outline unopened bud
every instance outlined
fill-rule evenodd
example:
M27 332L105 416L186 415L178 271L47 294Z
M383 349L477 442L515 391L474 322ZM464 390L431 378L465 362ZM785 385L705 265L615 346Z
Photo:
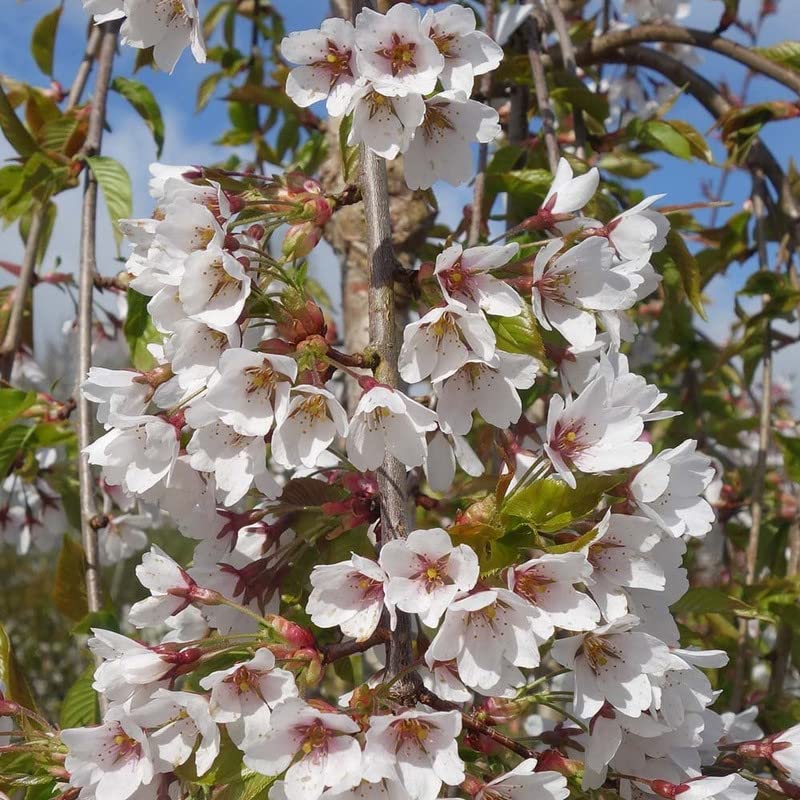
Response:
M291 226L288 230L282 246L282 254L289 260L297 260L306 257L318 244L322 236L322 229L313 222L304 222Z
M469 795L473 797L479 793L484 787L485 783L472 775L467 775L460 787Z
M644 780L642 782L647 784L656 795L672 800L681 793L687 791L690 787L685 784L675 784L667 781L659 780L648 781Z
M259 241L264 237L265 233L265 227L260 224L253 224L247 229L246 234L249 238Z
M312 633L298 624L277 615L270 615L265 618L269 625L288 643L298 648L309 648L316 649L316 642Z

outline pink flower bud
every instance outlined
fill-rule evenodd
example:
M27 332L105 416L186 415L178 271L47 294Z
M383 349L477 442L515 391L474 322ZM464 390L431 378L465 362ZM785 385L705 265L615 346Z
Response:
M313 222L304 222L290 226L282 245L282 253L288 260L297 260L305 257L314 250L322 236L322 229Z
M312 633L298 624L277 615L271 615L266 618L271 627L288 643L298 648L309 648L316 649L316 642Z

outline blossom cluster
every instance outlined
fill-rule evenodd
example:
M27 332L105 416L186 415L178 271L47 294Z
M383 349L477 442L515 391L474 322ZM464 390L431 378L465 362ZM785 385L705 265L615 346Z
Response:
M378 155L391 160L403 153L406 183L413 189L428 188L437 180L445 180L454 185L466 183L472 176L471 142L489 143L500 134L498 113L489 106L471 99L475 77L493 71L500 63L504 52L487 34L476 29L475 13L469 8L453 4L440 11L429 10L423 18L415 7L404 3L393 6L385 15L366 7L356 16L355 25L346 20L327 19L319 29L291 33L281 42L281 55L298 66L290 71L285 90L298 106L305 107L324 100L329 114L335 117L352 114L349 144L363 144Z
M189 167L151 166L154 215L120 223L132 247L126 268L156 330L148 370L92 368L82 387L106 432L86 449L90 463L102 468L103 490L135 518L156 507L195 547L187 567L153 544L135 571L147 595L130 608L125 621L139 638L95 627L88 645L98 662L92 685L105 701L101 725L63 729L63 778L81 800L146 800L181 795L187 776L212 782L235 762L235 782L256 775L268 777L270 800L432 799L460 791L477 800L534 797L553 800L612 787L623 797L754 800L757 784L724 765L725 752L770 764L780 781L800 783L800 726L765 738L750 711L725 715L711 709L717 695L705 671L726 664L724 651L683 648L670 608L687 590L686 542L709 534L716 518L707 497L716 470L692 439L655 454L646 425L678 414L660 407L667 396L631 370L623 345L638 333L627 312L659 286L651 259L666 246L669 223L653 196L602 221L585 213L601 183L597 168L577 174L564 158L540 207L501 243L470 247L453 240L412 276L416 314L404 327L397 366L406 390L380 382L373 352L343 353L327 317L309 289L301 263L342 201L302 174L268 177ZM289 75L288 93L303 106L327 98L330 113L353 113L353 137L389 158L403 151L410 185L435 168L418 160L414 146L457 105L471 118L473 77L496 66L497 46L476 31L473 13L458 6L424 15L401 3L384 16L365 10L353 26L338 21L286 38L283 55L301 65ZM406 468L416 522L406 536L389 540L382 524L378 472L392 458ZM363 653L372 673L349 683L340 698L323 691L325 677L338 661ZM403 633L411 636L408 674L391 674L382 659ZM499 756L511 740L495 728L519 718L530 737ZM344 380L356 380L362 393L349 411L342 400ZM129 21L139 6L126 0Z

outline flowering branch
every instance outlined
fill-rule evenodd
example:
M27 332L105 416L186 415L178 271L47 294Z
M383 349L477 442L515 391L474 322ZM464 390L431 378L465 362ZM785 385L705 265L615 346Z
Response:
M376 380L389 387L398 388L400 381L397 364L398 354L397 328L394 292L394 278L397 265L392 243L386 163L364 144L360 146L361 182L367 230L367 254L369 273L369 328L371 344L377 351L380 361L375 371ZM405 466L388 451L378 474L381 525L380 545L405 538L408 512L408 492ZM401 612L387 647L387 676L392 678L408 670L413 662L410 617ZM353 0L353 21L368 3ZM402 694L410 681L403 677L398 683L398 693Z
M96 228L98 184L91 169L86 169L81 228L78 323L79 348L77 382L80 387L91 369L94 279L96 274ZM99 561L97 529L92 523L96 516L94 493L94 479L85 450L92 442L92 410L88 398L81 393L78 400L78 439L80 452L78 465L83 544L86 562L85 576L89 611L98 611L102 605L102 596L99 578ZM107 100L119 27L119 22L109 22L101 27L97 74L84 151L93 155L99 151L105 124Z

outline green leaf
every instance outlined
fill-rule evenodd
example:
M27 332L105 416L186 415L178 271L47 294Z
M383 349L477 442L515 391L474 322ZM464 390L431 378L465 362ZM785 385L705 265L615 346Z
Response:
M655 149L659 149L686 160L690 160L692 156L692 149L688 140L674 127L670 123L659 120L651 120L642 124L639 138L645 144Z
M35 709L36 705L25 678L14 655L10 640L4 628L0 624L0 679L5 687L5 697L29 709Z
M216 88L222 79L225 77L224 72L215 72L204 78L198 86L196 102L196 111L200 111L206 107L211 99Z
M598 528L594 528L573 540L564 544L548 546L546 549L548 553L555 554L561 554L579 551L591 544L598 535Z
M754 51L774 62L798 71L800 71L800 41L792 40L784 41L768 47L760 47L754 48Z
M99 723L101 721L96 691L92 687L95 666L89 665L74 684L70 687L65 696L60 709L59 726L63 728L83 727Z
M358 165L359 155L359 148L348 144L348 139L352 129L353 119L353 115L349 115L341 121L339 129L339 141L340 159L342 166L343 181L349 182L356 171Z
M800 483L800 438L791 437L779 434L776 437L777 442L781 449L784 461L784 467L789 478L796 483Z
M68 618L76 622L80 621L87 615L89 611L85 581L86 573L85 555L82 547L75 539L68 535L64 535L56 567L52 592L53 603L58 610Z
M685 293L695 311L705 320L706 316L701 293L701 277L698 263L688 248L681 234L671 228L667 235L667 252L673 259L681 277L681 282Z
M267 791L277 778L277 776L268 777L244 768L240 776L230 782L222 791L215 793L216 800L264 800L267 796Z
M161 340L161 336L154 326L147 310L149 298L129 288L127 294L128 312L123 328L130 351L132 365L137 369L144 371L151 369L154 365L154 359L147 349L147 345Z
M603 155L600 159L597 166L602 170L624 177L631 178L640 178L645 176L657 168L656 164L641 157L636 154L628 152L617 152Z
M718 613L722 614L752 610L750 606L738 599L729 595L722 590L711 587L692 587L678 601L671 606L671 611L676 614L701 613L699 614Z
M544 345L539 330L538 325L527 304L525 304L521 313L514 317L489 317L488 321L496 336L498 348L508 352L530 355L539 358L544 358Z
M44 16L39 20L34 28L31 41L31 52L35 62L39 68L46 76L53 77L53 62L56 36L63 7L60 3L55 9Z
M558 531L591 513L597 506L605 494L623 481L625 477L616 473L606 475L577 475L577 487L573 489L564 482L548 477L533 482L509 495L501 507L502 514L506 517L512 517L523 521L538 531L549 533Z
M93 156L85 158L102 191L112 224L117 247L121 244L122 236L119 226L119 220L132 217L132 189L131 182L128 172L119 162L112 158L104 156Z
M36 142L17 116L1 84L0 87L0 128L11 146L20 156L28 157L38 150Z
M11 388L0 388L0 429L4 429L11 423L15 421L21 414L32 406L36 401L36 393L32 391L26 392Z
M34 427L19 425L15 425L0 432L0 481L9 474L20 451L22 450L35 429Z
M157 147L157 157L161 157L164 141L164 124L159 104L150 89L141 82L120 76L116 76L112 81L111 88L126 99L141 117L151 132Z

